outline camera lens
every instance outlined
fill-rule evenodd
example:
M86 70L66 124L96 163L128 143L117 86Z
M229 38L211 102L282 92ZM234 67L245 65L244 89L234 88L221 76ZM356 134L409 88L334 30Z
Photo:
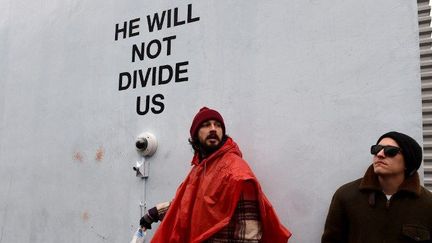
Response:
M136 142L136 147L141 150L145 150L147 148L148 144L147 140L145 139L141 139Z

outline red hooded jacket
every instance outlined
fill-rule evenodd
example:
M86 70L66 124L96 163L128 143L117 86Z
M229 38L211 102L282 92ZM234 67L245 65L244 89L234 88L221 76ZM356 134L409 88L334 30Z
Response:
M287 242L291 234L280 222L274 210L262 191L260 186L255 176L246 162L241 157L241 153L236 143L229 137L224 145L210 156L199 163L197 153L193 158L192 163L194 166L186 178L177 190L175 197L161 224L157 230L152 240L153 243L194 243L203 242L219 231L228 224L236 208L244 185L246 180L250 180L256 185L262 226L262 237L261 242L268 243L278 243Z

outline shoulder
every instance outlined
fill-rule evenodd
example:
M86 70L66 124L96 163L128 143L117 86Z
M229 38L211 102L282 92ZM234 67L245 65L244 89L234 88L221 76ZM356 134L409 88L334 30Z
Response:
M359 178L359 179L352 181L343 185L338 188L334 194L334 198L348 199L354 197L360 193L359 186L361 182L362 178Z
M420 192L418 196L419 197L410 197L409 204L410 207L409 212L413 215L417 215L420 217L424 217L428 218L429 225L432 227L432 194L429 190L422 186L421 185Z
M230 175L234 178L250 178L255 177L248 163L241 157L235 153L226 153L221 159L220 164L221 168L226 174Z
M426 187L421 186L421 188L420 197L422 198L431 205L432 205L432 192L425 188Z
M359 186L361 182L362 178L358 178L360 179L357 179L353 181L347 183L339 187L336 192L343 192L350 191L354 189L358 190Z
M221 157L221 161L229 166L245 166L249 167L248 163L240 156L236 153L232 152L227 152Z

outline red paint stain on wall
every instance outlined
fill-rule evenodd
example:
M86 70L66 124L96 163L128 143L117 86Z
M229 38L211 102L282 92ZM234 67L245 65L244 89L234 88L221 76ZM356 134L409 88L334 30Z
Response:
M98 161L102 161L104 156L104 148L101 146L96 152L96 158L94 158Z
M88 222L89 218L90 217L88 212L86 211L85 211L81 214L81 218L84 222Z
M79 152L75 152L73 156L73 159L76 161L82 162L83 161L83 157L81 153Z

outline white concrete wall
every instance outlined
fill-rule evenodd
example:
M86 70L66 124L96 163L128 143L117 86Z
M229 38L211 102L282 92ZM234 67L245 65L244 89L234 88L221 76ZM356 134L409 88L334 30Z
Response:
M331 196L340 185L362 176L370 161L369 147L384 131L397 130L410 134L421 142L421 106L416 1L396 0L276 1L106 1L50 0L46 1L0 0L0 243L19 242L128 242L138 225L140 200L144 186L131 169L138 157L134 147L135 136L144 131L152 131L159 140L158 152L150 159L151 169L148 184L148 204L169 200L190 168L192 153L187 141L191 119L201 106L207 106L220 110L226 121L227 131L238 143L282 221L294 233L291 242L308 243L319 242ZM119 91L119 73L188 61L187 72L180 74L187 81ZM199 21L151 32L147 28L146 16L177 7L179 20L187 19L188 4L192 4L191 18L199 17ZM170 56L165 48L157 58L132 62L132 45L173 36ZM163 103L164 110L159 114L137 115L136 99L161 94L155 101ZM133 37L115 40L115 26L140 17ZM162 108L157 104L152 107L158 112Z

